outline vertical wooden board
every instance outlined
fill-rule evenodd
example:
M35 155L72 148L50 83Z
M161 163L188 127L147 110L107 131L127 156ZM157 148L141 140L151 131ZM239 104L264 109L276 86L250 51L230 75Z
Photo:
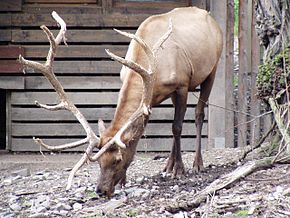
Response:
M247 112L247 92L248 88L247 84L248 66L248 50L247 52L248 40L247 36L248 26L247 11L248 5L248 0L244 0L239 2L239 75L238 82L239 80L238 87L238 108L242 113L238 113L237 119L238 125L238 147L247 146L247 116L243 113Z
M1 12L16 11L21 11L22 9L22 0L1 0L0 3L0 10Z
M225 138L226 144L225 142L226 147L234 147L234 114L233 110L235 109L235 105L233 93L234 93L234 86L233 82L234 66L233 68L234 62L234 0L228 0L227 5L227 18L226 23L227 21L226 42L226 90L227 90L225 94L226 96L226 108L227 108L233 111L227 111L226 114L226 129Z
M225 45L226 45L225 41L226 37L225 38L226 30L226 12L227 4L226 6L227 0L218 0L220 1L211 0L211 14L220 26L223 33L223 50L219 62L215 79L211 93L209 99L209 147L221 148L225 148L225 114L228 113L224 110L226 101L225 96L226 89L225 66Z
M255 10L255 4L253 0L251 0L252 6L251 11L252 11L251 32L251 102L250 113L255 116L259 115L261 112L261 102L257 97L256 79L258 72L258 68L260 61L260 46L258 37L256 31L255 27L256 23ZM251 129L250 127L251 132L250 139L251 144L255 144L260 138L261 134L260 129L261 131L261 122L259 118L258 118L251 123Z

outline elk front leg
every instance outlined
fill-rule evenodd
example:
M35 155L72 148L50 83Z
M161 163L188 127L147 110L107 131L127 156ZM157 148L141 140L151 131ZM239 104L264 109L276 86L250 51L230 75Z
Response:
M173 172L173 177L184 174L185 170L184 169L184 165L182 161L181 150L181 140L182 126L186 110L187 94L187 89L182 89L178 90L173 94L172 99L173 103L175 107L174 121L172 126L172 130L174 139L171 153L166 165L164 169L165 172L169 173Z

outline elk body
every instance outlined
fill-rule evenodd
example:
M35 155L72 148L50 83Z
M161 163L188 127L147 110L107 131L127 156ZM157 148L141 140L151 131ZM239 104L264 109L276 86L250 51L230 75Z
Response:
M68 184L69 189L73 175L87 160L98 160L100 165L101 173L98 183L97 192L109 196L114 192L115 185L119 183L124 184L126 177L126 171L133 159L138 141L141 137L147 123L152 106L159 104L167 98L171 98L175 108L174 119L172 127L173 137L173 144L171 153L164 170L175 175L184 174L184 168L180 148L180 142L183 120L185 115L188 92L194 91L196 87L200 85L200 97L196 109L196 126L197 130L196 147L196 156L192 166L197 172L203 168L203 163L201 153L201 132L204 116L204 108L210 94L214 80L217 66L222 50L222 34L218 25L206 11L193 7L175 9L167 13L150 17L141 24L135 35L124 34L132 38L125 60L108 52L111 57L124 65L121 71L121 79L123 83L119 95L118 103L114 117L109 127L105 128L104 124L100 119L99 124L100 139L95 136L87 125L82 123L87 132L87 138L78 142L56 147L48 146L39 139L36 139L38 143L50 150L55 150L78 146L85 143L89 144L86 152L71 172ZM97 147L101 150L94 156L90 156L93 147ZM31 67L30 65L20 58L21 62ZM70 106L64 109L70 110ZM39 104L45 108L50 108Z

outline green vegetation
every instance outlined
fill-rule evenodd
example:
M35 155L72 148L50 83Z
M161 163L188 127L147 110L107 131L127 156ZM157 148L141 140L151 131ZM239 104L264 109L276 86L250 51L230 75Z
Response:
M237 216L245 216L249 215L249 211L247 210L240 210L235 213Z
M238 30L239 14L239 0L234 0L234 35L237 36L238 34Z
M281 51L281 52L272 59L265 60L263 64L259 66L259 71L257 77L257 82L258 96L263 99L269 97L274 96L280 91L286 87L286 80L289 81L289 74L290 70L289 61L290 61L289 56L289 47L286 47L286 49ZM285 62L285 67L284 64L284 60Z

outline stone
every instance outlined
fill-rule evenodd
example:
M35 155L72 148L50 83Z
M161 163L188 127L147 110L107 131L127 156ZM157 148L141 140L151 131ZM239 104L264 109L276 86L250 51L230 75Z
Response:
M6 178L8 179L3 180L2 184L6 186L8 186L12 184L12 179L10 178Z
M142 184L144 180L144 176L140 177L139 176L136 180L136 183Z
M19 176L26 177L31 175L31 173L29 169L25 168L23 169L17 170L12 172L12 176Z
M79 203L74 203L73 206L73 210L78 211L76 210L81 210L82 209L82 205Z
M22 208L19 204L15 203L10 205L9 205L12 210L15 211L20 211Z

